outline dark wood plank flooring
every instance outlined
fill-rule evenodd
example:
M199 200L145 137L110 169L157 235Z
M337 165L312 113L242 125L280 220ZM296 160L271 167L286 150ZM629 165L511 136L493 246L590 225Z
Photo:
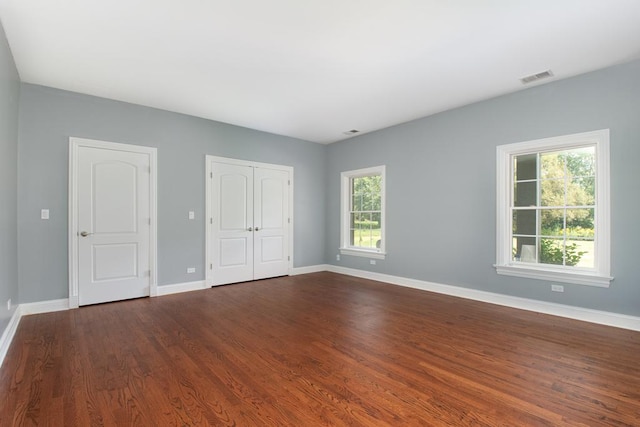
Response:
M113 426L179 426L202 425L239 426L402 426L406 425L445 426L636 426L640 425L640 333L476 302L330 273L318 273L228 286L156 298L149 298L80 308L76 310L23 317L0 374L0 425Z

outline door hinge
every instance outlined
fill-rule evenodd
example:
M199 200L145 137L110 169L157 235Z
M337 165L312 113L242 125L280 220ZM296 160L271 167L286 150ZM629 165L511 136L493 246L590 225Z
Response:
M151 218L148 219L148 224L151 225Z
M288 261L290 261L290 256L286 257L288 258Z
M291 181L289 179L288 181L288 185L291 185Z
M145 277L150 277L151 275L151 271L149 270L148 269L145 273Z
M210 178L213 178L213 174L214 173L210 172Z
M212 270L212 262L210 265L210 270Z
M288 223L291 223L291 218L288 218Z
M211 216L210 220L210 224L213 224L213 219Z

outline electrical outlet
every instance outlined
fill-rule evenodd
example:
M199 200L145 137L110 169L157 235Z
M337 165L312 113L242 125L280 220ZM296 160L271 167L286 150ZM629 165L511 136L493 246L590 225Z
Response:
M551 285L551 290L554 292L564 292L564 286L562 285Z
M193 267L189 267L188 269L187 267L187 272L188 274L195 273L196 269Z
M11 299L8 299L7 302L7 310L11 310Z
M376 260L371 259L370 262L371 265L376 265Z
M336 257L336 261L340 261L341 259L340 254L337 254Z

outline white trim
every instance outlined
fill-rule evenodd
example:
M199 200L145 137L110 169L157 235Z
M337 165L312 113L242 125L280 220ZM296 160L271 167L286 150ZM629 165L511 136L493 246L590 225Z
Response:
M294 169L292 166L281 165L229 158L210 155L205 155L205 228L205 283L209 286L214 286L212 265L210 245L210 238L212 231L211 223L212 213L212 205L213 201L211 197L212 173L212 163L222 163L234 165L278 170L285 171L289 174L289 209L288 214L290 221L288 225L289 242L288 269L287 274L291 275L293 270L294 254Z
M386 259L386 252L381 252L372 250L360 249L356 249L351 247L345 248L341 247L339 250L341 255L346 255L364 257L374 259Z
M26 303L20 304L21 316L53 312L64 311L70 309L69 299L60 299L56 300L50 300L30 303Z
M340 242L339 253L345 255L358 256L379 259L385 259L386 255L386 229L385 225L386 221L386 165L381 165L373 167L341 172L341 191L340 216L341 220L340 235ZM348 230L350 229L350 218L349 211L351 194L350 185L350 179L378 174L382 177L381 196L381 243L380 248L374 249L370 249L351 246Z
M582 274L563 271L555 271L550 268L546 269L542 267L538 268L533 268L516 265L493 265L496 269L497 274L518 277L557 282L585 285L608 288L613 277L607 276L602 277L595 275Z
M610 260L610 208L609 129L595 131L502 145L496 148L496 262L495 266L497 274L601 287L609 287L611 279ZM520 263L512 261L512 241L510 210L512 187L512 158L517 155L564 149L576 148L595 145L596 153L596 214L595 223L596 235L594 256L596 264L593 269L582 269L567 267L557 267L541 264Z
M9 348L17 330L21 317L21 311L19 305L15 307L13 314L8 323L0 338L0 368L3 363Z
M329 271L330 267L330 265L326 264L320 264L322 265L317 265L301 267L293 268L291 272L291 276L293 276L313 273L320 272Z
M79 294L77 273L79 268L77 263L78 255L78 220L77 216L78 208L77 192L78 154L79 147L87 147L148 154L150 159L150 217L151 227L150 232L149 257L150 277L149 296L157 296L157 148L151 147L94 140L74 137L69 137L69 215L68 238L69 262L69 308L77 308L79 304Z
M329 271L333 272L417 289L504 306L578 320L636 331L640 331L640 317L633 316L584 308L523 298L454 286L389 275L344 267L329 265Z
M163 296L173 294L193 291L207 289L206 283L205 279L200 281L197 281L167 285L162 285L157 287L157 296Z

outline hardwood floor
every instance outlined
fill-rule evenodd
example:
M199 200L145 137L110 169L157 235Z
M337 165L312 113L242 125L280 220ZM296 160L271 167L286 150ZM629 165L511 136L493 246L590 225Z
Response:
M640 425L640 333L465 300L331 273L318 273L221 287L181 294L85 307L76 310L23 317L0 373L0 426L33 425L85 426L96 425L176 426L203 425L239 426L406 425L445 426L601 426Z

